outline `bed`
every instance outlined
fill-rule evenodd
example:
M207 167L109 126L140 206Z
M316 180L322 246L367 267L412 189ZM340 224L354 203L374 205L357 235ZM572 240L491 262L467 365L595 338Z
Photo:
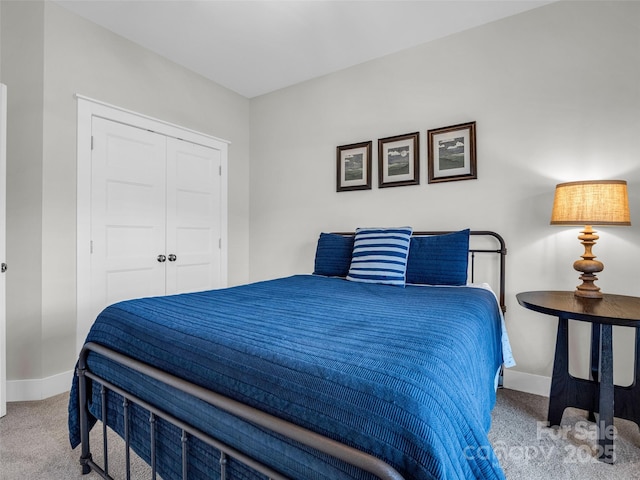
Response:
M501 479L505 478L487 437L501 367L512 362L503 321L505 241L494 232L411 232L405 275L421 283L400 285L382 281L355 280L353 233L322 234L318 243L314 274L298 275L219 290L126 301L108 307L97 317L81 352L69 402L69 430L72 447L81 446L81 469L110 479L108 462L101 466L93 460L88 432L97 421L125 439L127 474L130 448L151 465L152 478L225 479L283 478L316 479ZM473 278L476 253L494 253L498 259L498 291L467 282L468 270ZM469 249L469 237L490 237L498 247ZM439 266L426 274L439 282L428 283L422 266L428 262Z

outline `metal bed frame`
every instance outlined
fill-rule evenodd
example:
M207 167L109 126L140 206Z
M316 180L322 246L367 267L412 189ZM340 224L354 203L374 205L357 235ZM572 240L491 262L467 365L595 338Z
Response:
M80 462L83 475L93 471L104 479L114 480L109 471L107 429L107 390L120 395L123 399L125 458L125 480L131 479L131 457L129 409L133 403L149 411L150 439L150 458L151 476L153 480L157 479L156 462L156 420L160 418L177 427L181 432L182 480L188 480L189 439L193 436L219 451L220 480L227 479L226 465L230 457L273 480L283 480L287 479L272 468L203 432L198 428L168 414L152 404L125 391L104 378L97 375L90 370L87 361L88 354L93 352L208 403L237 417L310 447L369 473L382 480L403 480L402 476L391 466L379 459L356 449L194 384L95 343L86 343L81 351L76 372L79 388L81 452ZM88 379L101 383L103 463L101 467L93 459L90 446L89 431ZM471 281L474 282L475 257L477 253L499 254L499 287L498 298L501 310L505 313L505 257L507 252L504 240L499 234L491 231L470 231L471 236L492 236L498 243L498 249L469 248ZM454 233L449 231L417 231L412 235L427 236ZM344 235L353 235L353 232L335 232Z

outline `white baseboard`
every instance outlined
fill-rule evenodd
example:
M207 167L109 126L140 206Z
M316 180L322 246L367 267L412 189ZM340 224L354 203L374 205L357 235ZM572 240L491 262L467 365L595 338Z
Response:
M513 369L505 369L503 373L503 386L506 388L532 394L548 397L549 395L551 383L551 378L543 376L527 373L511 370Z
M73 370L42 379L7 381L7 402L42 400L68 391L69 392L74 372ZM510 369L505 369L503 383L504 387L510 389L538 395L548 397L551 383L551 378L533 374L521 372Z
M28 401L32 401L41 400L66 392L70 390L74 371L72 370L41 379L19 380L7 381L6 398L7 402Z

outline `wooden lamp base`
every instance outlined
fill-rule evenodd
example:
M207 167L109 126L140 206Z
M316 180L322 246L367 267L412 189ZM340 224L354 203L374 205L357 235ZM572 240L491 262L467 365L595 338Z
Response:
M599 299L603 297L599 287L594 283L597 279L596 274L603 270L604 266L602 262L595 260L596 256L592 252L593 246L599 238L595 233L591 226L587 225L578 237L585 249L582 259L574 262L573 266L575 270L582 273L579 278L583 283L575 288L574 294L579 297Z

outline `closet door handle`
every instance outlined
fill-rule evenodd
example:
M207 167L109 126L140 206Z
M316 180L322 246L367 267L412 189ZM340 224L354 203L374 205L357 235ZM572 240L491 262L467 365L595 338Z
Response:
M0 266L0 273L4 273L6 272L8 267L6 263L1 263Z
M177 256L174 254L169 254L168 259L171 262L173 262L177 260Z
M166 261L166 256L162 254L160 254L159 256L158 254L157 261L161 263L162 263Z

